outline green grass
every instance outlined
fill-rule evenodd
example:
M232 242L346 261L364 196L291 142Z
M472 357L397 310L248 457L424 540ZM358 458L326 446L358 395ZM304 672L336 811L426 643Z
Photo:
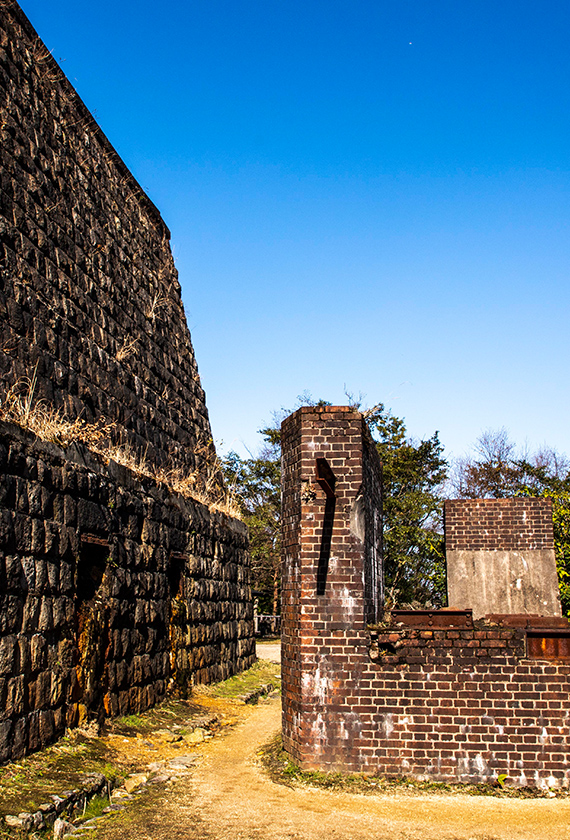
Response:
M238 698L269 684L273 684L275 689L280 689L280 665L263 660L258 660L248 670L235 675L224 681L208 686L199 686L197 691L208 695L217 697Z
M66 736L57 743L36 753L0 768L0 818L4 815L36 810L40 804L49 800L50 795L79 787L87 774L95 772L103 773L108 776L112 758L102 743L96 739L86 740L72 736ZM113 767L113 775L118 775L117 769Z
M86 821L102 815L103 811L109 804L109 799L105 796L94 796L89 802L84 812L81 817L81 821Z
M483 796L490 796L504 798L548 798L548 792L531 788L515 788L504 785L507 777L502 773L497 784L489 783L476 784L421 781L404 776L392 777L383 777L364 774L346 774L338 772L305 771L291 761L283 749L280 733L257 753L273 781L291 787L311 786L331 790L368 795L387 793L401 793L410 794L417 793ZM557 797L569 798L570 792L565 789L556 791Z
M120 717L115 720L115 724L118 726L123 726L129 728L136 728L141 726L144 722L143 718L139 715L129 715Z

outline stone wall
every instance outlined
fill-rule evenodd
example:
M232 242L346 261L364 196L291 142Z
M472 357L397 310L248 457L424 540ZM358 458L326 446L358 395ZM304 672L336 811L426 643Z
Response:
M254 661L253 622L246 529L243 524L190 498L180 496L142 475L173 470L189 487L223 489L169 241L169 232L159 213L123 163L15 1L0 7L0 402L17 394L91 424L106 423L113 445L120 444L133 465L143 460L148 468L131 471L74 443L65 450L2 422L0 428L0 760L18 757L52 740L83 719L141 711L165 695L166 688L225 678Z
M0 424L0 503L0 760L16 758L49 742L86 718L141 712L163 697L167 688L226 678L254 662L253 620L246 528L243 524L132 473L111 461L107 466L79 446L66 451L5 424Z
M304 409L287 418L282 427L283 459L283 730L285 751L305 770L361 772L454 782L492 782L505 773L509 786L570 787L570 759L567 750L570 728L570 625L560 616L496 614L474 622L471 610L393 611L375 626L366 546L376 538L371 512L379 507L379 468L367 469L375 463L362 417L346 408ZM498 546L502 537L491 534L493 523L535 548L551 538L552 525L542 501L511 500L496 509L486 526L485 546ZM315 481L315 460L329 457L335 480L334 514L327 519L328 496ZM449 533L467 549L469 545L459 519L457 503L450 503L457 516ZM329 545L328 565L323 563L323 549ZM361 509L370 511L359 527Z
M551 499L518 497L507 499L486 499L446 500L444 509L447 573L448 603L451 607L472 609L475 619L493 613L533 614L543 616L561 616L561 607L555 557Z
M65 410L68 416L115 423L114 436L145 455L153 463L175 463L190 471L213 466L214 453L207 411L182 304L180 288L169 245L170 234L159 213L119 157L16 3L0 11L0 376L5 387L31 376L37 364L36 396Z

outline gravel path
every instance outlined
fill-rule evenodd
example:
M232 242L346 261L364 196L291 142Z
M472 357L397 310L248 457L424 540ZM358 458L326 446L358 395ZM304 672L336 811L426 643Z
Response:
M509 800L461 795L422 795L415 792L369 796L341 793L312 788L295 789L273 783L257 762L256 751L273 736L280 726L280 699L273 698L254 707L244 707L244 718L232 731L205 744L198 762L188 775L139 809L131 806L128 826L117 824L97 836L116 840L125 838L143 840L570 840L570 800Z
M264 659L272 662L279 663L281 662L281 647L280 642L256 642L256 654L259 659Z

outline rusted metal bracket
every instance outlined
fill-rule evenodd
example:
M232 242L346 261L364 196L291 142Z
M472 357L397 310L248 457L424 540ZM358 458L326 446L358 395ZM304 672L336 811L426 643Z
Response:
M89 534L81 534L80 539L81 543L85 544L94 545L105 547L109 547L109 543L108 539L102 538L95 535Z
M458 627L465 628L473 628L472 610L445 609L440 610L391 610L391 618L393 624L401 624L406 627L412 627L433 628L431 627L452 628Z
M326 458L316 458L315 465L315 471L316 481L329 499L336 498L335 490L336 478Z

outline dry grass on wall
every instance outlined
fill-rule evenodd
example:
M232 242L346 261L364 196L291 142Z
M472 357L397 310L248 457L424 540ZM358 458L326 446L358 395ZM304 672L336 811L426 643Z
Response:
M0 395L0 419L14 424L34 434L41 440L54 443L65 449L73 444L82 444L107 462L112 460L128 469L140 478L147 478L165 486L173 492L200 502L212 510L220 511L236 518L241 518L240 508L232 491L220 486L219 476L220 472L218 459L203 472L197 470L189 474L179 467L168 469L157 467L127 444L112 444L110 438L114 424L99 423L91 424L81 419L69 420L64 414L43 400L34 400L37 378L37 365L32 377L23 379L11 387L4 395Z

